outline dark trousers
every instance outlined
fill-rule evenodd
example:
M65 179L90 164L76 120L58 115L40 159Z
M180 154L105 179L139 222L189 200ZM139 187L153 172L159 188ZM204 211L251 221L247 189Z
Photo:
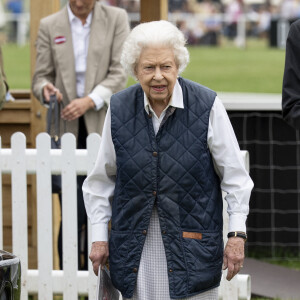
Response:
M87 265L88 261L87 242L87 217L84 202L82 190L82 184L86 177L81 175L82 176L77 176L77 218L78 240L78 270L87 270L88 266ZM87 132L83 117L79 117L79 129L77 145L77 149L86 149L86 144ZM58 250L60 262L60 268L62 271L63 266L62 229L63 225L61 221L58 239ZM61 207L62 209L62 197L59 193L59 198Z

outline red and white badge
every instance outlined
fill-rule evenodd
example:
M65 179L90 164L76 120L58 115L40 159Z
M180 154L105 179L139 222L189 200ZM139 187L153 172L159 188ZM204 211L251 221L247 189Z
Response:
M64 36L58 36L54 38L55 45L56 44L61 44L66 42L66 37Z

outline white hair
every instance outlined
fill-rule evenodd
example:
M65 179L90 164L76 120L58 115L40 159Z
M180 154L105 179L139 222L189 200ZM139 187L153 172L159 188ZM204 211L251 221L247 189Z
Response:
M160 21L154 21L140 24L133 29L127 38L123 46L123 50L121 56L121 64L127 73L135 78L135 70L143 48L154 46L170 47L173 50L179 74L185 69L189 61L189 53L186 47L185 48L186 41L182 32L173 24L167 21L162 20Z

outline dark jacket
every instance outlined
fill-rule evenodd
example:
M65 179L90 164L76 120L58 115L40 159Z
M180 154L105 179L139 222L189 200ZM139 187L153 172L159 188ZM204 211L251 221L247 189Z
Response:
M222 212L222 200L219 179L214 170L212 159L207 144L207 137L210 113L216 93L198 84L180 78L179 82L183 91L184 109L177 108L162 124L156 136L153 127L151 117L144 110L143 91L139 83L113 96L111 100L111 131L116 154L117 171L114 198L112 204L112 228L110 238L110 266L113 283L122 293L125 298L132 298L142 251L153 206L157 205L168 268L170 295L173 299L191 296L218 286L220 281L223 251L222 229L223 225Z
M290 124L290 125L299 130L300 128L300 19L292 24L288 36L286 46L286 54L284 74L283 80L282 97L282 111L284 120Z

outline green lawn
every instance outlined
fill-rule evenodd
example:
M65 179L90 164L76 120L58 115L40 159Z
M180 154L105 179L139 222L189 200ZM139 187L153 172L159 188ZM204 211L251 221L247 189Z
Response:
M264 260L269 263L270 263L284 267L293 269L299 271L300 271L300 262L299 258L296 260L287 259L281 258L283 259L271 260Z
M8 83L11 89L29 89L31 84L30 65L30 49L29 44L23 47L19 47L14 44L4 44L2 48L4 63L4 67L7 78Z
M198 82L216 91L234 92L273 93L281 93L282 77L283 73L285 52L284 50L269 48L265 41L250 40L247 45L247 49L240 49L228 44L218 48L210 47L189 47L190 55L191 59L189 64L182 76ZM10 87L13 89L29 89L31 80L30 73L30 50L29 45L22 47L10 44L5 44L2 48L3 50L5 69ZM131 77L128 82L128 86L135 82Z
M278 49L270 49L265 46L258 44L243 50L231 47L217 48L190 48L191 61L183 75L185 77L191 79L209 87L214 90L226 92L243 92L266 93L281 93L283 71L285 52Z

